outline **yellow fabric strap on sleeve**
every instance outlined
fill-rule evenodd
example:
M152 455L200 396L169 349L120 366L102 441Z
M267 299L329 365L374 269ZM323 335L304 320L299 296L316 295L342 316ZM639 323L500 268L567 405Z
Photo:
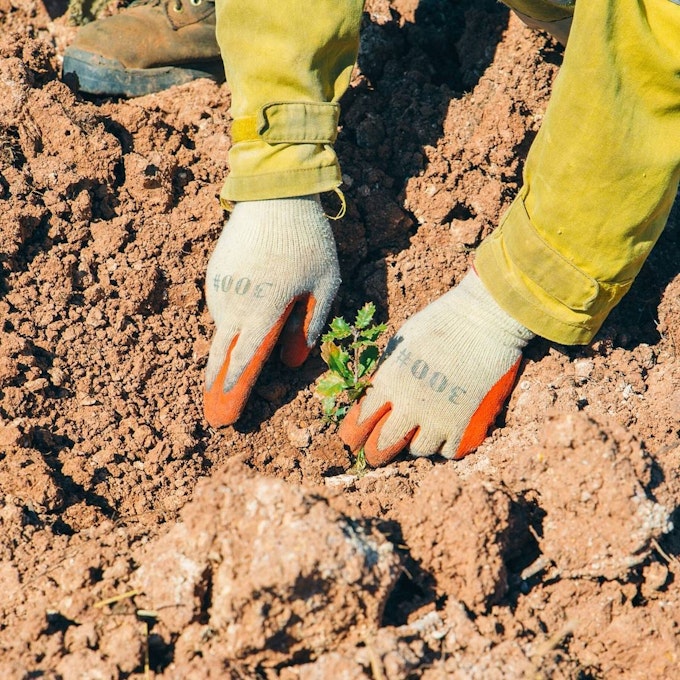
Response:
M338 103L292 102L273 102L262 106L256 116L237 118L232 122L232 139L234 143L246 141L262 140L270 144L285 143L296 144L300 143L333 144L337 137L340 108Z

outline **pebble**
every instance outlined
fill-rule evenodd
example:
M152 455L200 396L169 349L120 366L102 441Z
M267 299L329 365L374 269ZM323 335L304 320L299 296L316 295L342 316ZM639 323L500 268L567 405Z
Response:
M646 597L650 597L653 593L661 590L666 586L669 575L669 571L667 567L659 562L654 561L645 567L643 572L644 578L644 582L642 588L643 593Z
M45 378L36 378L25 383L24 387L30 392L36 393L41 391L49 386L49 381Z
M297 448L304 449L310 445L311 441L311 434L309 428L305 427L301 428L294 425L290 425L287 431L288 438L291 444Z
M574 362L574 374L576 379L581 382L586 382L590 377L594 369L594 361L587 359L582 359Z

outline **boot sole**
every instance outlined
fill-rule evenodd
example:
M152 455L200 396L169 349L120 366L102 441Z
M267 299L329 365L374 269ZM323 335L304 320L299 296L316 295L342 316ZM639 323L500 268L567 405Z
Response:
M145 95L161 91L173 86L187 83L199 78L207 78L221 84L225 79L221 60L180 66L169 66L138 69L124 67L120 62L81 50L69 48L65 51L62 71L64 80L72 89L92 94L132 97Z

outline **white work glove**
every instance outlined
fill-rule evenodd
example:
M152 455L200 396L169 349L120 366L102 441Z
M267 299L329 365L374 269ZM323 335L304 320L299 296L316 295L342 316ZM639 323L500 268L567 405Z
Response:
M276 343L280 338L282 362L295 368L304 362L322 329L340 282L337 254L332 232L317 195L237 203L223 230L208 264L206 279L206 296L208 307L216 326L206 370L204 405L205 419L214 427L231 424L239 418L254 384Z
M438 453L446 457L459 458L476 448L482 441L512 390L522 357L522 350L534 334L509 316L492 298L475 272L471 269L460 284L408 320L390 341L365 396L347 414L340 427L340 437L355 451L364 445L367 463L375 466L387 463L408 446L412 455L426 456Z

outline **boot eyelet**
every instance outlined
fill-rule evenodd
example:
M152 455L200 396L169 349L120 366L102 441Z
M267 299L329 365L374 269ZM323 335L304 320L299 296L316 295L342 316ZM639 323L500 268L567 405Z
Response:
M197 6L201 5L203 0L190 0L190 4L193 6Z

